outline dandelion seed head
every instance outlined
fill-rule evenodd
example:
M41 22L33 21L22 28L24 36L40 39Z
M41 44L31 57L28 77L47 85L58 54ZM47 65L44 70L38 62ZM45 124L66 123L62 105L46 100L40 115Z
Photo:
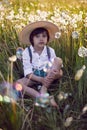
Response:
M64 92L60 92L57 97L59 100L60 101L64 99Z
M61 37L61 32L56 32L55 34L55 38L58 39Z
M66 127L70 126L73 120L73 117L69 117L65 120L64 125Z
M84 114L87 110L87 105L85 105L85 106L82 110L82 111Z
M86 68L85 64L84 66L83 64L82 69L85 70Z
M78 50L78 55L83 58L84 57L86 57L87 55L87 48L86 48L83 46L81 46Z
M14 56L9 57L9 61L14 62L15 62L17 58L16 59L16 55L12 55Z
M79 33L77 31L73 31L72 34L72 38L74 39L78 39L79 37Z

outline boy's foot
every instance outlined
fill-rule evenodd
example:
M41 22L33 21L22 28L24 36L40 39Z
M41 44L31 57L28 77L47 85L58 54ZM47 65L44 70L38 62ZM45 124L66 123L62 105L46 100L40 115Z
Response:
M58 108L58 105L55 100L53 96L50 96L50 105L54 107Z

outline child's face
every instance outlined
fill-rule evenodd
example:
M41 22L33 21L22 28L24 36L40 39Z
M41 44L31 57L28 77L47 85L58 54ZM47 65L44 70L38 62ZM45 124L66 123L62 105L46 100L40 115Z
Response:
M45 47L43 46L47 44L47 36L46 32L45 32L38 34L33 37L34 47L40 47L38 48L42 47L40 48Z

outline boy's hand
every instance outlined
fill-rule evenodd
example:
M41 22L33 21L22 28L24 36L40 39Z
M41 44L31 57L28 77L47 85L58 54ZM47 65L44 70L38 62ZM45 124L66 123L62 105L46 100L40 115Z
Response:
M58 79L62 77L63 73L62 69L58 70L54 70L50 72L50 75L46 76L50 79L53 79L54 80Z
M46 87L50 85L50 80L49 79L45 77L46 78L41 78L41 81L42 85Z
M63 73L63 71L61 70L54 70L49 73L51 74L48 74L45 78L41 78L41 82L45 87L49 87L53 81L62 77Z

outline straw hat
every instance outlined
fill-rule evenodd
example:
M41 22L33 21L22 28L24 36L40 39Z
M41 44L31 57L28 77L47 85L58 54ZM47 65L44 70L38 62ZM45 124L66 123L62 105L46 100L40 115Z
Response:
M50 36L49 41L49 42L53 40L54 40L55 36L55 33L58 32L58 27L54 24L50 22L46 21L38 21L36 22L30 23L30 24L23 28L23 29L19 34L19 41L24 44L29 44L30 42L29 37L32 31L37 28L42 27L48 30L49 34L49 38Z

